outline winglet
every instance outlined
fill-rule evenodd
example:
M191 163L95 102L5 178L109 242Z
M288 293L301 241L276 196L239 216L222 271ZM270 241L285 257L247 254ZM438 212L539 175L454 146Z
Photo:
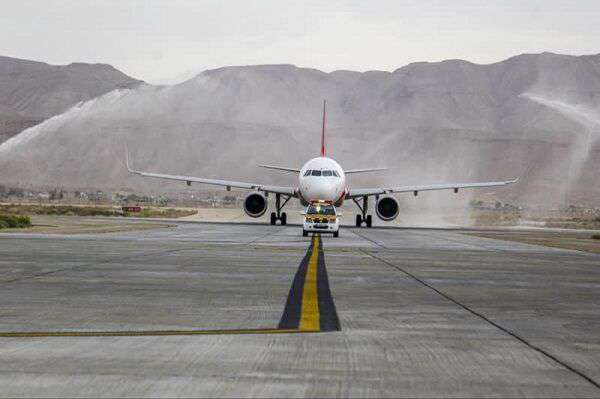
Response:
M326 155L325 137L326 117L326 100L324 100L323 103L323 116L322 127L321 148L321 157L325 157Z

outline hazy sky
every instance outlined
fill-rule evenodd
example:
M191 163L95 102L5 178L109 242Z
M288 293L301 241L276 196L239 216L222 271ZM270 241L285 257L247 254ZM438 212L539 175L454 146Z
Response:
M468 0L418 1L321 0L289 1L166 0L162 1L142 0L56 0L0 0L0 55L44 61L53 64L65 64L76 61L109 63L135 77L152 82L173 80L206 69L230 65L288 63L330 71L338 69L365 70L393 70L413 61L437 61L454 57L480 63L495 62L519 53L548 51L573 54L600 54L600 0L472 1Z

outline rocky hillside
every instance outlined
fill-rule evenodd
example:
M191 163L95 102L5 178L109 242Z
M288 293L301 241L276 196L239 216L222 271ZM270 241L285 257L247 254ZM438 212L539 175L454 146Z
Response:
M62 66L49 65L44 63L0 56L0 143L13 135L50 117L62 113L72 106L82 101L86 101L118 88L135 87L140 82L105 64L88 64L78 63Z
M600 56L570 56L545 53L517 56L495 64L479 65L459 60L411 64L392 72L364 72L338 71L330 73L287 65L230 67L207 71L180 85L162 87L146 86L114 91L84 103L26 131L0 146L0 183L39 187L133 189L157 192L181 190L181 185L128 176L122 163L126 143L137 169L294 185L294 177L256 168L257 162L295 166L318 153L322 99L328 99L328 146L331 155L347 168L387 166L391 171L379 176L352 177L352 186L397 185L521 177L521 183L510 188L477 193L505 200L550 205L600 202L600 189L597 172L600 168Z

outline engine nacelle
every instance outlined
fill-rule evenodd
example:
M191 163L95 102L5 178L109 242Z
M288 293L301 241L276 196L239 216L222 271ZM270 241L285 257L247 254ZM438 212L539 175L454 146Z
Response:
M261 217L267 210L267 197L264 196L264 194L257 191L254 191L247 195L244 201L244 212L249 216L255 218Z
M378 200L376 204L376 213L378 217L382 220L386 221L390 221L394 219L398 216L399 212L399 205L396 199L392 197L383 197Z

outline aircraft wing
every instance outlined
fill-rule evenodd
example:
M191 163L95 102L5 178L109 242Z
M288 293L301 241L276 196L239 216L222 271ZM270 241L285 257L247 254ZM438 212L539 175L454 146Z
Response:
M435 184L431 185L406 186L386 188L376 188L354 189L349 190L345 198L349 199L366 196L378 195L395 193L412 192L416 195L420 191L447 190L453 190L457 193L458 189L471 188L477 188L502 186L518 182L518 178L513 180L490 182L464 183Z
M364 173L369 172L373 172L387 170L387 168L368 168L364 169L360 169L344 170L344 173L347 174Z
M254 183L204 178L189 176L184 176L145 172L132 169L129 165L129 161L127 156L127 168L130 173L146 177L179 181L184 181L189 185L193 182L203 184L221 186L227 187L228 189L232 187L235 188L247 189L286 195L295 197L297 194L297 190L293 187L273 186Z

